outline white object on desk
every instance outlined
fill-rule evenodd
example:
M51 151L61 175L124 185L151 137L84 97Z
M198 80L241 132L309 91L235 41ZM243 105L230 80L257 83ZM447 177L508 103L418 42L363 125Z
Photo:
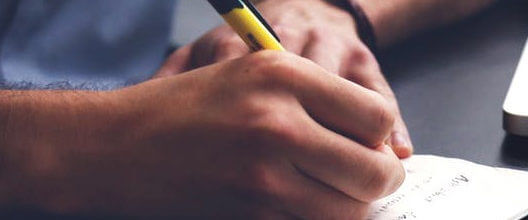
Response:
M389 220L422 219L426 220L445 219L455 220L462 219L499 220L520 219L528 214L528 176L528 172L479 165L468 161L432 156L416 155L403 161L407 176L401 187L393 194L376 202L371 206L367 220Z
M503 110L503 126L506 131L512 134L523 136L528 136L528 41L513 79L508 93L504 103Z

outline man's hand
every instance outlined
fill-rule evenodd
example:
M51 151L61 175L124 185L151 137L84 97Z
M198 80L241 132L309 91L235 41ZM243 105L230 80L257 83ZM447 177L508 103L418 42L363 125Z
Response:
M267 51L254 54L241 59L222 63L161 80L155 80L124 91L131 103L130 109L140 109L140 113L151 116L139 123L137 134L146 139L131 141L129 149L140 157L134 160L139 168L145 154L161 163L149 170L149 176L160 176L161 185L155 190L149 189L140 201L153 200L158 196L179 205L169 208L181 214L213 216L237 215L263 217L294 217L310 219L326 218L341 219L355 219L364 215L369 202L393 192L403 180L404 173L401 165L391 149L384 146L383 142L390 134L394 120L393 113L385 99L377 93L333 75L309 61L288 54ZM141 204L131 200L132 210L141 210ZM163 204L152 204L156 207L164 207ZM377 146L373 150L364 146ZM157 164L148 160L145 164ZM120 179L131 178L116 176ZM115 165L124 168L128 166Z
M265 51L170 77L152 80L139 85L106 94L98 94L103 104L94 99L83 108L67 108L56 112L42 108L28 116L11 111L8 121L42 114L55 122L50 129L23 128L22 124L6 129L20 138L29 133L28 139L9 139L2 143L4 157L12 159L2 166L2 189L9 189L9 201L26 206L35 206L63 213L100 213L113 215L247 218L358 219L364 217L369 203L396 190L403 180L404 172L398 158L383 142L390 134L394 120L393 111L381 95L330 73L310 61L290 54ZM15 109L22 102L15 97L10 106ZM100 129L86 129L93 123L98 124ZM93 112L101 112L95 117L85 117ZM65 139L62 134L72 134ZM111 109L119 109L117 115Z
M376 59L359 38L356 32L354 20L348 13L322 0L267 0L261 2L258 7L279 36L284 47L289 51L307 58L313 61L332 73L337 74L383 95L390 103L392 111L397 115L395 126L391 138L387 140L399 157L405 158L412 154L412 143L403 119L400 115L397 101L389 85L381 72ZM173 66L181 71L187 70L226 60L237 58L250 53L249 49L235 32L228 26L224 25L213 30L191 45L185 47L176 53L179 59ZM163 70L159 76L167 75Z

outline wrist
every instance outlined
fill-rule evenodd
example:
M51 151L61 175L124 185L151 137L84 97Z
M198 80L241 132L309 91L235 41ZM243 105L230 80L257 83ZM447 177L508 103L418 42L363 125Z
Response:
M495 0L470 0L466 1L448 0L444 1L422 0L355 0L364 10L372 23L380 45L385 46L404 39L412 34L441 25L446 24L450 22L464 17L492 3Z
M166 134L167 132L176 133L185 127L185 123L190 117L189 113L197 109L193 109L186 111L189 101L184 99L194 95L186 92L189 87L193 87L188 82L182 83L178 79L182 76L173 76L168 78L151 80L116 92L123 107L128 110L123 115L121 120L126 124L122 126L123 134L119 140L120 145L129 147L140 146L148 146L155 142L154 138L159 138L159 134ZM178 111L167 112L168 109L174 109L177 106ZM178 88L178 93L170 94L176 87Z
M379 0L355 0L363 9L366 15L370 20L375 34L378 40L379 46L383 47L402 39L409 30L405 30L410 26L404 24L410 20L410 13L407 13L408 6L405 1L401 1L395 0L391 1Z
M82 176L82 165L86 166L87 157L93 157L105 147L109 147L118 134L114 133L118 128L121 120L120 112L116 111L118 98L111 92L51 91L20 91L18 96L13 96L0 102L0 106L9 107L0 109L12 109L7 115L7 123L3 124L5 128L5 138L1 144L2 167L0 179L0 205L7 208L20 206L29 207L51 211L60 211L57 207L66 206L70 204L57 204L63 202L74 204L74 202L67 202L68 198L74 198L77 192L73 191L74 182L79 180Z

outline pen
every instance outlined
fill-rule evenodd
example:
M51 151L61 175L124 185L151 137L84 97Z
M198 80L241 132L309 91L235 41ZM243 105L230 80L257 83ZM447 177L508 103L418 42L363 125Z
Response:
M238 34L249 47L251 50L256 51L264 49L286 51L280 43L280 40L276 34L254 6L249 0L208 0L208 1L224 19Z

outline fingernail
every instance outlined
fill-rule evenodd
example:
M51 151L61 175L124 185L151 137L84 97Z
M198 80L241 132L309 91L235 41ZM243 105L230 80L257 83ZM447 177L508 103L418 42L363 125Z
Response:
M396 154L401 158L406 158L412 155L413 154L413 150L409 140L402 134L398 132L394 132L391 136L391 145Z
M408 141L406 139L402 134L398 132L394 132L392 135L391 140L391 145L397 147L409 147Z

